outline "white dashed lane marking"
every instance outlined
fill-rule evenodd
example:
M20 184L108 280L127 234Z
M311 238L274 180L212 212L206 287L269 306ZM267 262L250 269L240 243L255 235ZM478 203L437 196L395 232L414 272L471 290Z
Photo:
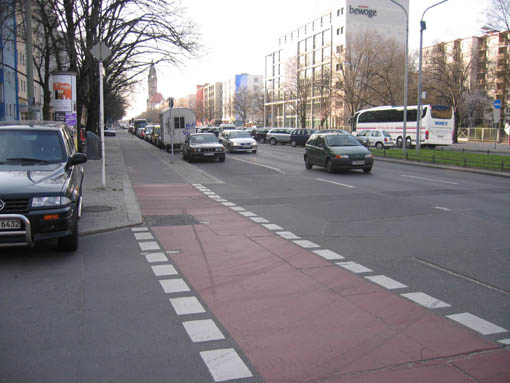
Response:
M150 240L154 239L153 235L149 232L137 232L139 233L134 233L136 241L137 240Z
M233 206L229 208L233 209L231 210L238 211L245 211L245 208L238 206Z
M159 265L153 266L151 267L156 277L157 276L168 276L177 275L178 273L174 266L172 265L166 264L164 265Z
M291 232L287 231L283 231L281 232L277 232L278 235L285 239L292 240L296 239L300 239L300 237L296 235Z
M170 293L187 292L191 291L189 287L183 279L175 279L161 280L159 281L165 293Z
M417 293L412 293L400 294L404 297L409 299L422 306L432 309L440 308L451 307L451 305L421 292L415 292Z
M179 298L170 298L169 300L177 315L185 315L194 314L205 313L205 310L201 304L196 297L183 297Z
M365 278L387 289L393 289L406 288L407 286L401 283L383 275L378 275L376 276L366 276Z
M250 219L257 223L268 223L270 222L266 219L261 217L250 217Z
M357 274L362 273L372 272L374 271L360 264L353 262L341 262L335 264L345 269Z
M201 356L208 368L213 378L217 382L252 377L253 375L234 349L221 349L217 350L213 350L200 352Z
M168 259L164 253L150 253L152 254L147 254L145 255L146 259L149 263L163 262L167 262L168 260Z
M232 207L236 206L236 204L231 202L222 202L223 205L228 207Z
M435 179L426 178L414 176L408 175L402 175L402 177L412 178L415 179L429 181L435 182L448 184L457 185L458 183L447 181Z
M473 330L478 332L483 335L488 335L506 332L507 330L503 328L485 320L474 315L469 313L458 313L460 314L447 315L447 317Z
M146 227L136 227L131 229L133 233L134 232L141 232L148 231L148 228Z
M193 321L183 322L184 327L189 336L194 343L201 342L217 340L226 339L222 333L218 328L214 321L210 319L205 320L197 320Z
M339 186L350 188L352 189L356 187L354 186L337 182L328 180L326 179L318 178L317 180L319 181L328 183L333 184Z
M239 211L239 215L240 214L246 217L253 217L257 216L256 214L250 211Z
M310 241L306 240L294 240L293 242L298 245L306 249L312 248L316 248L320 247L320 246Z
M327 249L322 249L324 250L315 250L312 252L322 257L327 260L335 260L344 259L344 257L332 251Z
M160 247L158 243L154 241L150 241L152 242L138 242L139 245L142 251L160 250Z
M262 224L262 226L269 230L283 230L283 228L275 224Z

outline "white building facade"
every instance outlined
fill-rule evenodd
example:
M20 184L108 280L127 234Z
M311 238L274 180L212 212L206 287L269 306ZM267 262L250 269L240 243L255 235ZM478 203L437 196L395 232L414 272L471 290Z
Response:
M352 111L347 111L343 104L332 103L332 99L325 91L326 87L318 86L326 79L332 79L335 71L340 70L341 65L337 65L339 58L356 37L368 31L374 32L386 38L393 38L404 46L405 42L406 16L402 9L389 1L373 0L346 0L330 2L334 7L300 27L280 37L277 42L277 46L265 59L265 89L264 126L301 127L297 111L297 101L287 89L290 78L298 76L310 79L311 83L306 103L306 127L319 128L342 127ZM399 0L400 4L409 12L409 0Z
M239 114L239 109L243 109L246 105L246 116L244 116L245 123L257 123L263 120L263 111L257 106L257 96L262 95L263 89L263 75L253 75L244 73L238 74L224 81L222 85L223 86L222 99L223 114L222 121L234 123L241 126L243 117Z

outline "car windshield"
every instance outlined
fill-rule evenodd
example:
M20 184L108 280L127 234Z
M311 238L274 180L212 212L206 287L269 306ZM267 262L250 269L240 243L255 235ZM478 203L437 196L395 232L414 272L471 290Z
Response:
M0 130L0 164L10 164L15 163L27 165L46 163L61 163L65 161L62 144L57 131L27 130Z
M249 138L251 137L249 133L245 131L233 131L231 132L230 133L230 138Z
M333 135L326 136L326 142L328 146L360 146L360 143L353 137L349 135L337 134Z
M202 134L204 135L199 135L191 136L190 141L193 144L212 143L216 143L218 139L217 138L214 134Z

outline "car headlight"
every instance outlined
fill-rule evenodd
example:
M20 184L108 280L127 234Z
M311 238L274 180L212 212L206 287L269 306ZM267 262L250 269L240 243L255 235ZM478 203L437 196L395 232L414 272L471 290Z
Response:
M33 208L44 207L51 207L64 206L69 204L72 202L68 197L62 196L58 196L54 197L34 197L32 201L32 206Z
M373 158L373 154L371 153L367 154L366 153L365 158Z
M348 159L349 157L348 155L342 154L338 154L334 157L337 159Z

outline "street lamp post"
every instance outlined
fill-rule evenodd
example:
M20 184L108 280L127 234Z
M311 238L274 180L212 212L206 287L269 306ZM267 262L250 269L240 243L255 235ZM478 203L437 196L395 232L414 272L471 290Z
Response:
M407 123L407 115L408 93L408 46L409 24L409 18L407 10L400 4L394 0L390 0L391 2L400 7L403 11L405 15L406 19L406 27L405 50L405 68L404 91L404 107L403 126L402 149L404 155L406 153L407 139L407 133L406 129Z
M422 105L422 56L423 36L423 32L426 28L426 24L423 19L426 12L430 9L449 0L444 0L426 8L422 15L420 23L420 38L419 59L418 82L418 95L417 118L417 130L416 147L416 151L419 152L421 147L421 127L422 111L421 113Z

